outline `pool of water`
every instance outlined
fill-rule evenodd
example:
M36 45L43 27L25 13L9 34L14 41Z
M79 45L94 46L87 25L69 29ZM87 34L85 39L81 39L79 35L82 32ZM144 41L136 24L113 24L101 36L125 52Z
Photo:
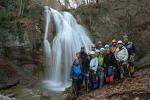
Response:
M63 92L64 91L66 86L70 86L66 84L67 85L63 85L60 83L55 83L51 81L43 81L41 82L37 81L39 82L33 82L35 83L28 85L30 84L24 85L20 84L16 86L6 90L0 91L0 94L5 95L14 94L15 98L19 100L60 100L61 98L61 96Z
M64 83L52 81L48 80L44 80L42 83L42 88L48 90L55 92L60 93L64 91L65 91L65 89L71 86L71 83Z

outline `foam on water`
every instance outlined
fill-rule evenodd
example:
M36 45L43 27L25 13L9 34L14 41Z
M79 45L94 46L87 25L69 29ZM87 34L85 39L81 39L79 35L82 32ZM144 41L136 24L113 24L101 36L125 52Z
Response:
M43 83L43 87L49 90L53 91L57 92L55 91L59 92L63 91L67 88L70 87L71 83L63 83L59 82L59 83L54 81L46 80L44 80Z

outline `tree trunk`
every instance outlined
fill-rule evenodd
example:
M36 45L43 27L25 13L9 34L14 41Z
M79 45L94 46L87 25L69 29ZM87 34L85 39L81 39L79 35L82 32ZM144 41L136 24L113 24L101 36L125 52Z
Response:
M24 15L24 11L26 4L26 2L29 2L26 0L17 0L17 7L18 11L17 16L19 17Z
M99 0L96 0L96 3L99 3Z

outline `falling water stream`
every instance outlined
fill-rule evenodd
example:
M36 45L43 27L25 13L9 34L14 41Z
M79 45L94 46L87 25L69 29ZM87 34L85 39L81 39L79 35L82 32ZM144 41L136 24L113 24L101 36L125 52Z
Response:
M69 86L70 86L70 69L74 59L75 54L80 51L81 46L85 46L86 51L88 52L91 44L93 44L88 36L89 32L82 26L78 24L75 18L68 12L60 12L47 6L45 6L45 13L46 23L45 28L44 47L46 59L46 80L43 81L44 86L48 89L55 91L64 91L65 88ZM53 18L56 26L56 35L53 40L51 44L48 40L48 38L49 24L51 24L52 16Z

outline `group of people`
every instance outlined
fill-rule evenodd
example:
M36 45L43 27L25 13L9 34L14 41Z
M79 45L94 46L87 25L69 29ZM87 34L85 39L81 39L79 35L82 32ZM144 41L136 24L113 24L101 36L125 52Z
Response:
M82 86L84 88L87 90L90 89L102 88L105 84L106 85L111 88L111 84L112 85L114 81L120 80L126 78L132 78L134 75L135 68L134 67L134 59L136 51L133 42L130 42L127 35L125 35L123 36L123 40L124 41L120 40L113 39L110 44L106 44L103 46L101 41L98 42L97 47L94 43L91 47L91 49L89 53L86 52L84 46L81 47L81 51L77 53L71 69L72 87L74 95L77 96L79 95L79 92Z

